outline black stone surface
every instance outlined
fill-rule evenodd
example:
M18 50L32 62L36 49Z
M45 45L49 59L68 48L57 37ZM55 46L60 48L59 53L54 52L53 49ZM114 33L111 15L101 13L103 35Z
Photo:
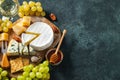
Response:
M62 63L58 66L54 67L51 67L51 80L120 80L120 0L34 0L36 1L40 1L42 4L45 10L48 14L52 12L57 15L57 21L53 23L56 24L62 31L64 28L68 30L68 32L63 42L61 49L63 51L64 55L64 59ZM18 0L21 2L24 0Z

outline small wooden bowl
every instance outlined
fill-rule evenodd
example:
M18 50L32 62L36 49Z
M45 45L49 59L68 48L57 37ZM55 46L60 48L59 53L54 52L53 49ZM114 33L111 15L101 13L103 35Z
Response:
M58 56L59 56L58 60L55 64L51 63L50 64L54 66L54 65L58 65L62 62L63 58L63 54L61 50L58 51ZM50 61L50 58L53 53L55 53L56 49L57 48L55 48L48 50L48 51L45 56L46 60Z

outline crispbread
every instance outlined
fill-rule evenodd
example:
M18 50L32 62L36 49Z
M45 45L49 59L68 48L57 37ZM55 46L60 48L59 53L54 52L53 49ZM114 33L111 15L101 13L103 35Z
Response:
M11 73L14 73L21 70L22 68L23 70L23 65L22 58L20 57L12 60L10 60L11 69Z
M22 58L22 61L24 66L29 65L29 59L27 58Z

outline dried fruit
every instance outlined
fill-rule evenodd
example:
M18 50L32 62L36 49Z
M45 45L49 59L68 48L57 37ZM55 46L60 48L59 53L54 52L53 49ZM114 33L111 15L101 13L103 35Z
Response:
M53 30L53 32L58 33L58 29L54 26L51 26Z
M22 42L21 38L19 36L15 35L13 35L13 39L14 39L18 42Z
M51 20L55 21L56 19L56 18L55 14L51 13L50 16Z

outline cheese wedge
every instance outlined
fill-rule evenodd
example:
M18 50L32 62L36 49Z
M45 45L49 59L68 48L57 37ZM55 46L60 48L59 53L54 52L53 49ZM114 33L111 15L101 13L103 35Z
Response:
M18 35L22 34L21 33L26 31L26 28L21 24L23 23L18 23L12 27L13 31Z
M1 66L5 68L9 67L9 62L6 54L4 53L2 58L1 65Z
M27 38L26 40L27 42L24 43L24 45L28 45L40 35L40 34L35 33L31 32L26 32L21 35L26 35L32 39ZM27 40L27 39L28 39L29 40Z
M13 39L9 42L9 43L7 51L7 55L19 55L19 49L18 51L19 45L19 43Z
M16 40L12 39L9 43L7 51L7 55L9 56L22 55L35 55L36 53L33 49L33 48L29 46L29 50L28 47L23 45L22 43L18 43Z
M40 36L39 36L30 43L30 46L35 50L39 51L47 49L49 46L50 48L50 46L53 42L54 38L54 34L52 28L47 24L43 22L36 22L34 23L28 27L29 28L25 31L27 32L31 32L40 34ZM22 39L22 43L25 44L27 42L29 41L27 40L30 40L34 37L31 35L23 34L21 35Z
M22 22L24 27L25 26L26 27L30 26L31 18L30 16L24 16Z

